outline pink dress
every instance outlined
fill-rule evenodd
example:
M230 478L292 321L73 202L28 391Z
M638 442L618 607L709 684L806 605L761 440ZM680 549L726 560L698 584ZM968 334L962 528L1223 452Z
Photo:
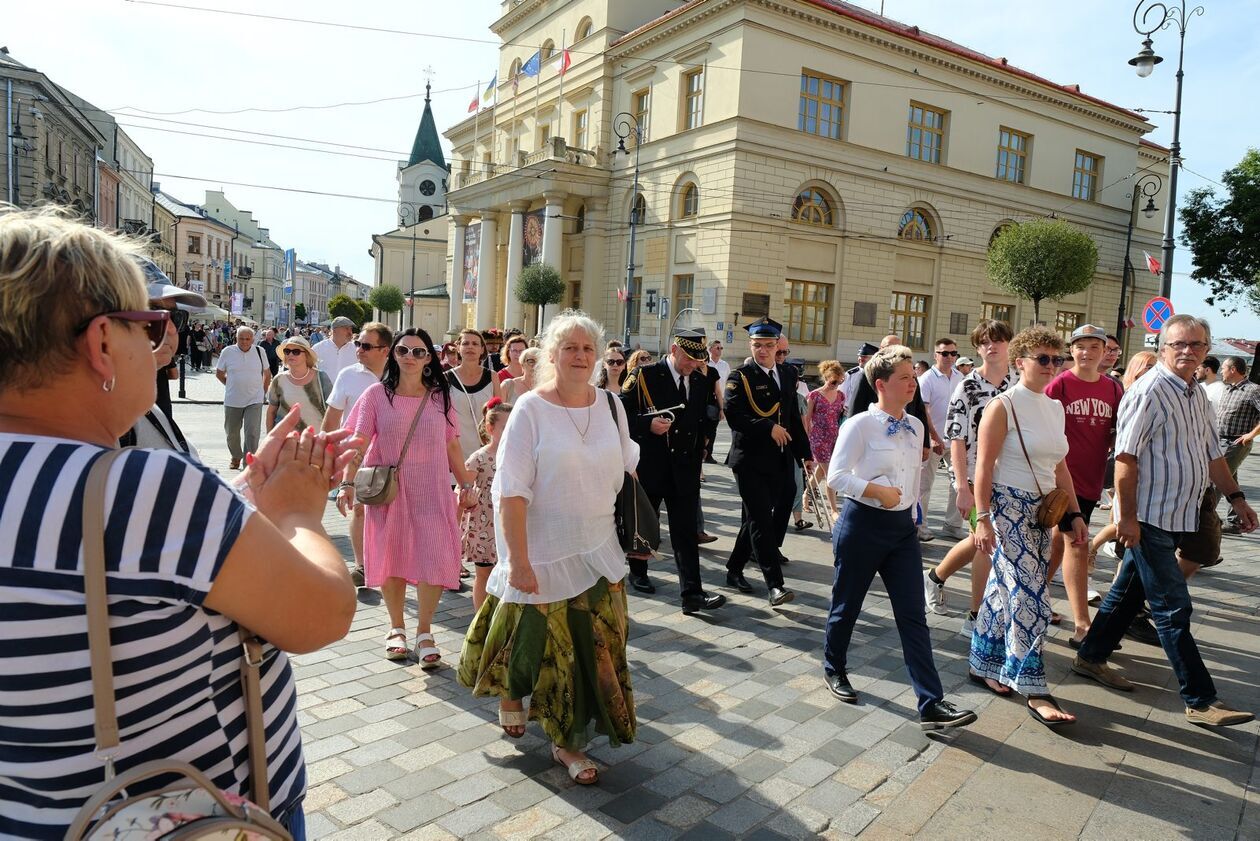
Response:
M379 506L365 506L364 562L367 587L379 587L387 577L402 578L406 581L455 588L459 583L461 537L457 517L457 500L451 489L446 443L458 437L458 419L452 407L444 415L441 397L435 393L427 402L399 472L399 491L393 502ZM391 406L382 383L370 386L355 404L355 432L370 441L364 462L368 466L395 464L421 398L395 395Z
M807 401L813 406L812 424L809 439L813 460L824 465L829 464L838 435L839 426L844 414L845 402L844 392L840 391L834 401L829 401L822 395L821 388L810 392Z

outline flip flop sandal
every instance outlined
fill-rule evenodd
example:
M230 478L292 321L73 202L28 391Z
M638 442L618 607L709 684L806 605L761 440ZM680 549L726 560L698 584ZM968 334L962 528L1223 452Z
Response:
M578 760L567 764L559 755L557 745L553 744L551 751L554 760L565 768L572 781L579 785L592 785L598 783L598 766L589 759ZM581 775L591 770L595 774L587 778L582 778Z
M1003 687L1004 691L992 688L986 679L969 671L968 678L970 682L985 689L989 692L1000 697L1009 697L1013 692L1007 687Z
M409 650L406 641L406 633L404 628L392 628L389 632L386 639L386 659L393 661L405 660L409 655ZM393 642L398 639L402 642L396 644Z
M1035 708L1029 703L1027 708L1031 717L1045 726L1051 729L1076 723L1074 719L1069 720L1057 719L1049 719L1045 717ZM1063 712L1062 708L1054 697L1050 695L1035 695L1029 697L1029 701L1036 700L1046 700L1056 711Z
M427 671L439 668L441 664L441 651L436 647L434 638L431 633L421 633L417 635L414 649L416 657L421 668Z
M510 710L500 707L499 712L499 723L505 734L511 738L516 739L521 738L524 734L528 719L528 713L524 710ZM520 728L521 732L517 733L509 732L508 728Z

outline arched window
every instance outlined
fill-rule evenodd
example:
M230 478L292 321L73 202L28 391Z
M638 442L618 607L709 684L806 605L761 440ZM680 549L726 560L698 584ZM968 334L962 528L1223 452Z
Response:
M585 228L586 216L586 210L585 205L581 205L578 209L576 214L575 229L575 233L583 233Z
M799 193L792 205L792 220L807 224L831 227L834 223L834 211L832 203L823 192L815 188L807 188Z
M643 194L639 192L636 196L632 205L631 214L631 219L633 223L642 224L646 221L647 207L645 198Z
M920 241L934 241L935 235L931 220L921 209L912 208L904 213L899 224L897 236L902 239Z
M554 41L549 39L541 46L541 60L545 62L554 55L555 51Z
M680 193L678 218L694 218L698 213L699 191L697 185L693 182L685 185Z
M997 238L1004 232L1010 228L1014 227L1014 223L1010 222L1001 222L994 230L989 238L988 247L991 249Z
M519 75L522 63L519 58L512 61L508 77L508 82Z
M433 208L428 205L424 205L419 208L418 217L419 221L426 221L432 219L434 214Z
M575 38L575 43L584 39L590 36L593 29L592 20L588 17L582 19L577 28Z

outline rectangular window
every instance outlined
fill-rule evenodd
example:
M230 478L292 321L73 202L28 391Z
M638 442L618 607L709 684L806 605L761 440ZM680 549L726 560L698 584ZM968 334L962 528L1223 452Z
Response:
M1084 323L1084 313L1063 311L1057 311L1055 330L1063 339L1065 343L1069 341L1071 333Z
M926 346L925 339L929 300L928 296L907 293L893 292L890 310L889 331L899 336L907 347L917 350L923 350Z
M1014 326L1014 305L1004 303L982 302L982 318L1004 322L1011 326Z
M1083 151L1077 150L1075 154L1075 162L1073 175L1072 194L1074 198L1090 201L1095 201L1101 172L1102 158Z
M920 104L911 102L909 109L907 140L907 157L935 164L941 163L945 125L945 113Z
M844 83L834 79L802 72L801 77L800 107L798 118L798 130L832 139L840 139L841 133L844 92Z
M549 123L541 124L538 128L538 149L541 150L545 148L550 138L550 133L551 127Z
M996 178L1016 183L1025 183L1025 172L1030 136L1002 126L999 130L997 155Z
M632 93L632 109L642 142L647 142L650 137L650 88L645 88Z
M701 68L685 73L683 77L684 90L683 130L693 129L701 126L703 122L703 96L704 72Z
M674 276L674 289L671 317L675 317L684 310L694 306L694 274L684 274Z
M639 310L640 302L640 292L642 285L642 281L641 277L634 277L631 281L628 291L628 297L627 306L629 314L628 333L637 334L640 328L640 314Z
M814 344L827 344L833 286L829 284L787 279L785 287L784 316L786 323L786 334L791 341Z
M188 238L188 243L187 250L189 254L201 254L201 237L197 235L192 235L190 234Z
M955 312L950 313L950 333L957 335L964 334L969 332L970 318L969 313Z
M583 149L587 148L588 134L588 110L580 110L575 113L573 117L573 144L576 148Z
M581 308L581 281L571 281L569 284L569 308L576 310Z

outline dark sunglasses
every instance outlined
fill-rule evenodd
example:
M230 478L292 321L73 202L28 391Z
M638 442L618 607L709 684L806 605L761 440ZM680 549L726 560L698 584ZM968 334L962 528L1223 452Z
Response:
M625 359L608 359L604 361L606 366L621 366L625 364Z
M82 322L76 330L75 336L85 332L90 325L95 319L103 316L112 319L143 324L150 342L154 349L161 345L165 339L166 329L171 313L166 310L145 310L143 311L111 311L99 313Z
M409 354L416 359L421 359L428 356L428 350L423 347L418 347L410 348L406 346L399 345L394 348L395 355L401 358L406 358Z
M939 355L946 357L957 357L960 355L958 351L941 351L939 350L935 352Z
M305 351L301 348L295 347L289 347L285 348L283 352L285 356L292 356L305 355Z
M187 311L176 308L166 309L169 314L169 318L171 322L175 327L177 332L182 332L187 327L190 317Z
M361 341L355 343L359 350L368 351L375 349L383 349L389 346L380 346Z
M1022 358L1033 360L1042 367L1046 367L1052 364L1056 367L1061 366L1067 359L1062 356L1053 356L1043 354L1036 356L1026 356Z

